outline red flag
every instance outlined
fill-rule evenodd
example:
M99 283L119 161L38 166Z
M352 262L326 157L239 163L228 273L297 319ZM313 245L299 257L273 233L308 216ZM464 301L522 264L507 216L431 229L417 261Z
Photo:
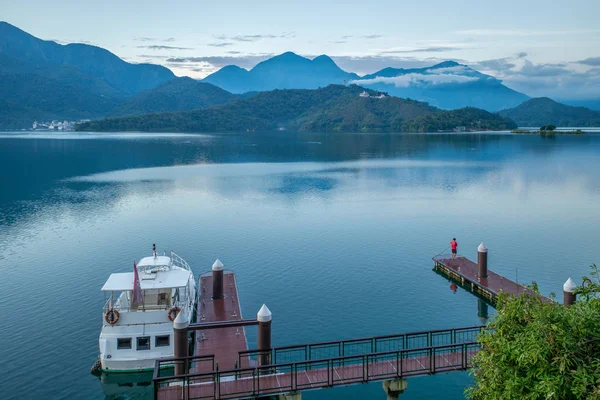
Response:
M132 297L133 299L133 303L142 303L142 292L138 272L135 261L134 262L134 274L133 289L133 293Z

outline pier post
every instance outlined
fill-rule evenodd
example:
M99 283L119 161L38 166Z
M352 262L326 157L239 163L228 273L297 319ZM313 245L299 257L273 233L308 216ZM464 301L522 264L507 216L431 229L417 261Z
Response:
M223 284L224 266L221 261L217 259L212 266L213 295L212 297L214 300L223 298Z
M270 354L269 352L271 348L271 335L272 313L264 303L263 305L257 314L258 326L258 350L264 351L264 354L259 355L259 365L261 366L270 364Z
M567 281L565 282L563 286L564 300L564 304L565 306L569 306L575 303L576 299L576 294L574 293L577 287L573 280L569 277Z
M478 247L478 278L487 278L488 276L487 266L488 256L488 250L484 243L482 242Z
M382 382L383 389L387 396L387 400L398 400L400 394L402 394L406 390L407 386L407 379L394 379L392 380L386 380Z
M188 333L189 320L183 316L184 313L180 311L175 319L173 324L174 332L174 357L179 358L188 357L189 353ZM175 367L175 375L182 375L187 373L188 365L187 359L180 362L176 362Z

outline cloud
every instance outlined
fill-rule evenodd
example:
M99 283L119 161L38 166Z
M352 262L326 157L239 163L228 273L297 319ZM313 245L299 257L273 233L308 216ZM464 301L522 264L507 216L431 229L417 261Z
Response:
M347 41L345 40L340 40L336 41L332 41L332 43L336 44L340 44L347 43Z
M585 66L593 66L594 59L588 59L571 63L535 63L527 59L527 54L519 53L513 57L509 57L482 61L471 63L472 67L480 71L493 76L500 80L508 87L534 97L546 96L557 100L596 99L600 97L600 67L585 69Z
M215 38L224 41L251 42L256 42L265 39L282 39L295 37L295 32L284 32L278 35L270 34L263 34L241 35L229 36L225 35L221 35L215 36Z
M141 54L136 56L139 58L154 59L165 59L169 58L169 56L157 55L153 55Z
M142 46L137 46L137 48L141 48L153 50L193 50L193 48L181 47L170 46L162 45L146 45Z
M400 50L391 50L381 51L380 54L405 54L414 53L435 52L454 51L463 49L462 47L448 46L436 46L432 47L425 47L412 49Z
M478 80L478 78L474 77L452 74L426 74L410 73L408 74L402 75L395 77L378 77L371 79L361 80L357 80L350 82L360 85L368 85L378 83L392 84L396 87L407 87L413 85L438 85L452 83L464 83Z
M383 37L383 35L373 34L369 35L360 36L363 38L366 39L377 39Z
M578 64L581 64L589 66L600 66L600 57L591 57L584 60L577 61Z
M470 29L466 30L460 30L453 32L460 35L479 36L552 36L567 35L590 34L600 33L600 29L560 30L542 30L520 29Z
M217 43L211 43L207 44L207 46L214 47L224 47L231 46L234 44L230 42L219 42Z
M171 37L163 39L148 37L136 37L132 40L142 42L156 42L160 41L165 42L171 42L175 41L175 38Z
M209 56L187 57L172 57L167 59L166 62L173 66L189 68L195 68L199 64L212 66L212 72L213 72L224 66L231 65L233 64L243 68L249 69L253 67L258 63L267 59L273 56L273 54L245 54L247 55L233 56Z
M230 54L241 54L241 52L239 51L228 51L225 53Z

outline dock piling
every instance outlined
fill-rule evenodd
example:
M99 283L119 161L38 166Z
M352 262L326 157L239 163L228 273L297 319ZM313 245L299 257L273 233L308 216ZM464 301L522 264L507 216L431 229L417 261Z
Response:
M268 307L264 303L263 305L257 314L258 328L258 350L265 352L259 356L259 366L270 364L269 352L271 348L271 334L272 314Z
M189 320L183 316L183 312L180 311L175 319L173 324L174 332L174 358L181 358L188 357L189 353L188 333L187 329L189 325ZM188 369L187 360L180 361L176 361L175 366L175 375L181 375L186 374Z
M576 296L575 291L577 287L573 280L569 277L567 281L565 282L563 286L564 300L564 304L565 306L569 306L575 303L576 299Z
M212 266L213 286L213 299L223 299L223 284L224 266L221 261L217 259Z
M484 243L482 242L478 247L478 275L479 279L488 277L487 265L488 255L488 250Z

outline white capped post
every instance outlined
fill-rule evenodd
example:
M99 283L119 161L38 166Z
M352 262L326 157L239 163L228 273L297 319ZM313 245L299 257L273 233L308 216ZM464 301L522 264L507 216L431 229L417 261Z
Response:
M478 247L478 279L485 278L489 277L488 276L488 271L487 266L488 262L488 250L483 241Z
M272 313L264 303L257 314L258 328L258 348L262 353L259 357L259 365L265 365L270 364L271 336Z
M212 295L213 300L222 299L224 296L223 289L223 285L224 265L218 258L212 266L213 288L213 297Z
M174 333L174 358L183 358L188 357L189 349L187 329L189 326L189 319L185 317L183 312L179 311L173 323ZM182 375L187 373L187 360L180 360L175 363L175 375Z
M567 281L563 284L564 304L565 306L569 306L575 303L576 299L576 295L575 292L577 288L577 286L573 280L569 277Z

